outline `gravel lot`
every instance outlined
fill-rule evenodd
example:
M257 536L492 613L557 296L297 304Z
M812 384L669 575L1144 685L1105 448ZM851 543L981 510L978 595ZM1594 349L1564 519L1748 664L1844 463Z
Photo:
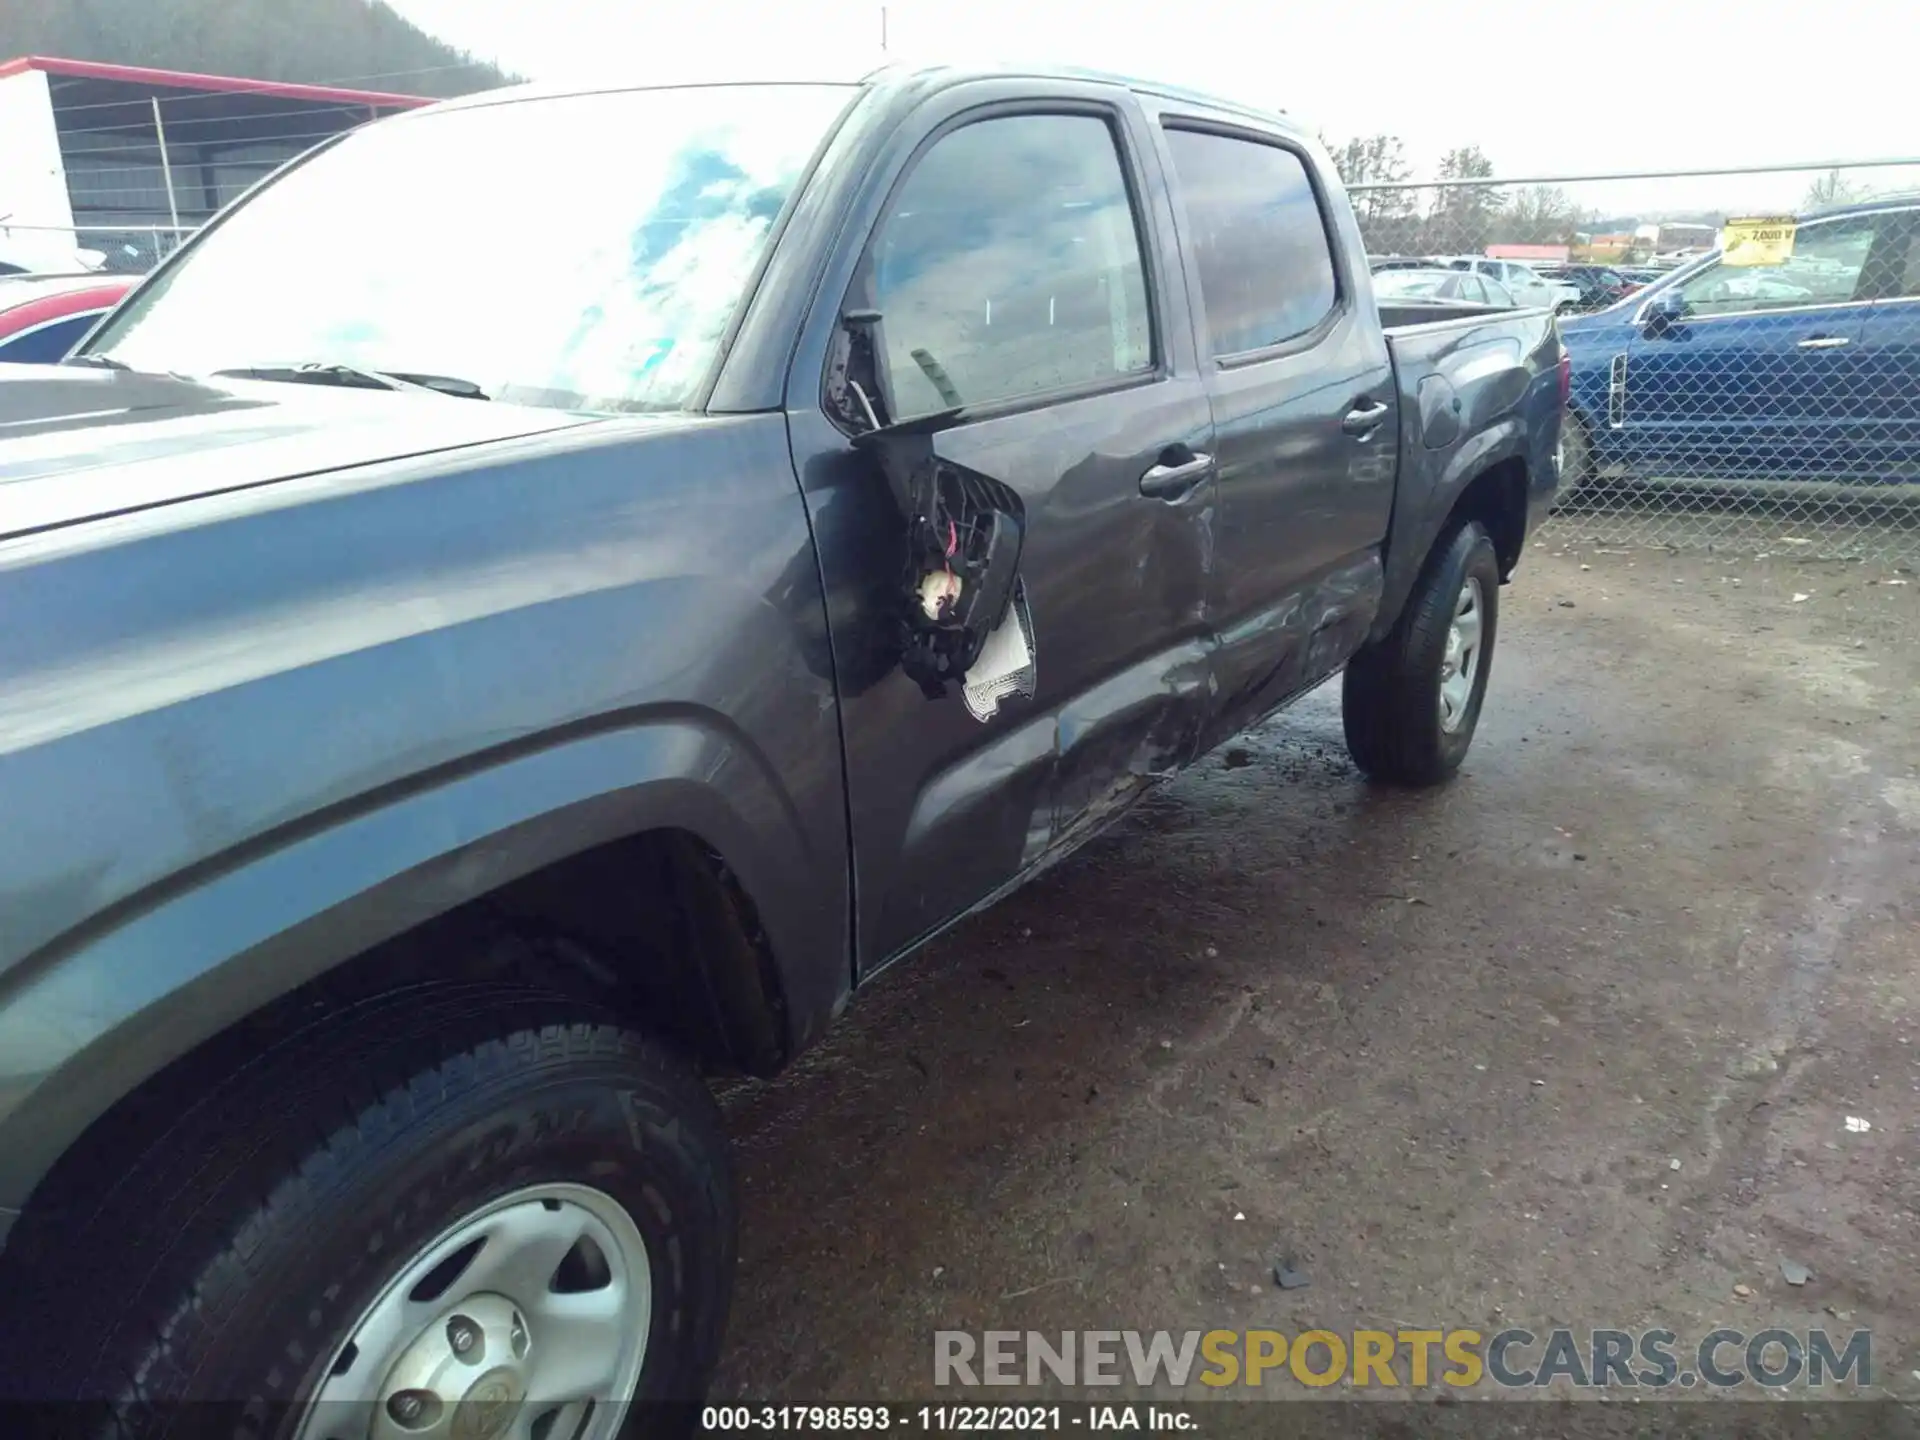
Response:
M804 1402L931 1398L934 1329L1119 1329L1665 1326L1695 1338L1717 1326L1872 1328L1876 1389L1920 1396L1920 742L1911 719L1920 671L1920 578L1880 566L1588 548L1548 539L1508 588L1488 708L1464 775L1445 791L1411 796L1369 789L1344 758L1335 684L1150 799L1108 837L880 980L794 1074L729 1094L746 1195L741 1274L718 1398ZM1282 1293L1270 1269L1284 1255L1312 1282ZM1783 1260L1812 1274L1789 1287Z

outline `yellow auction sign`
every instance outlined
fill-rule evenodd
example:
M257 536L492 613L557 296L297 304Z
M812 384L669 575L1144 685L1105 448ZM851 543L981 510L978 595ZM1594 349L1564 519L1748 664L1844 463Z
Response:
M1775 266L1785 264L1793 254L1797 222L1790 216L1732 219L1727 220L1724 231L1723 263L1730 266Z

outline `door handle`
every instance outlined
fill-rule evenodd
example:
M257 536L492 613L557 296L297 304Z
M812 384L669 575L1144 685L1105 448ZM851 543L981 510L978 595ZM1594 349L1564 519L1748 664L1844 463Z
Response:
M1363 397L1341 420L1341 428L1347 434L1356 438L1367 438L1383 422L1390 408L1383 403Z
M1166 500L1177 499L1191 490L1214 469L1214 458L1211 454L1194 451L1185 446L1171 446L1161 452L1161 460L1141 475L1138 489L1143 496Z
M1850 337L1815 335L1797 342L1796 348L1805 349L1829 349L1843 347L1850 344Z

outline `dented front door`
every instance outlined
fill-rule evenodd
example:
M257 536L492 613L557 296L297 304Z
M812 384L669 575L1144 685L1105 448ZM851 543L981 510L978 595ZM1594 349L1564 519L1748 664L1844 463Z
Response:
M792 437L825 585L847 763L861 970L871 971L997 890L1192 753L1208 701L1207 563L1213 493L1211 410L1195 365L1184 301L1160 257L1169 225L1159 184L1140 163L1130 97L1113 87L1048 85L1045 97L999 82L954 88L925 103L865 227L863 253L835 298L819 350L798 355L795 377L829 377L816 404L790 397ZM966 683L934 698L902 668L903 519L869 448L851 442L868 418L889 426L928 416L939 458L1006 487L1018 498L1023 532L1013 616ZM872 357L847 360L853 332L872 336Z

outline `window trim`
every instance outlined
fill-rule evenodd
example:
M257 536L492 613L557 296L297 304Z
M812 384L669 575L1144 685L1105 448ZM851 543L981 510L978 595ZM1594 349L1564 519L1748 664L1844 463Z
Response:
M1305 147L1282 135L1208 117L1163 111L1158 118L1162 136L1177 130L1267 146L1290 153L1300 164L1318 213L1335 286L1334 302L1312 328L1292 337L1250 350L1214 354L1203 279L1197 272L1197 251L1194 255L1197 300L1193 304L1202 365L1210 363L1218 370L1238 369L1317 349L1353 311L1352 289L1345 268L1346 258L1330 221L1329 202L1322 176ZM1167 188L1179 219L1183 243L1191 247L1193 230L1186 197L1169 145L1164 152Z
M1165 329L1161 260L1145 205L1146 178L1119 104L1096 100L1036 97L990 101L958 112L936 126L915 145L881 199L877 215L861 243L850 280L838 303L836 317L850 310L873 307L874 247L900 194L933 148L956 131L993 120L1034 116L1071 116L1101 120L1114 147L1141 258L1149 327L1149 365L1139 371L960 407L948 424L953 427L1030 412L1165 381L1171 373ZM829 340L816 397L822 413L838 431L849 433L826 400L835 345Z
M1850 299L1701 315L1687 315L1674 322L1680 325L1706 324L1715 322L1748 320L1754 317L1861 309L1888 302L1881 300L1854 300ZM1660 294L1678 290L1699 276L1723 267L1723 252L1715 252L1707 261L1680 277L1671 278L1636 308L1629 324L1637 328L1644 326L1650 307ZM1820 217L1799 223L1799 229L1865 219L1876 226L1883 217L1920 213L1920 207L1896 207Z

